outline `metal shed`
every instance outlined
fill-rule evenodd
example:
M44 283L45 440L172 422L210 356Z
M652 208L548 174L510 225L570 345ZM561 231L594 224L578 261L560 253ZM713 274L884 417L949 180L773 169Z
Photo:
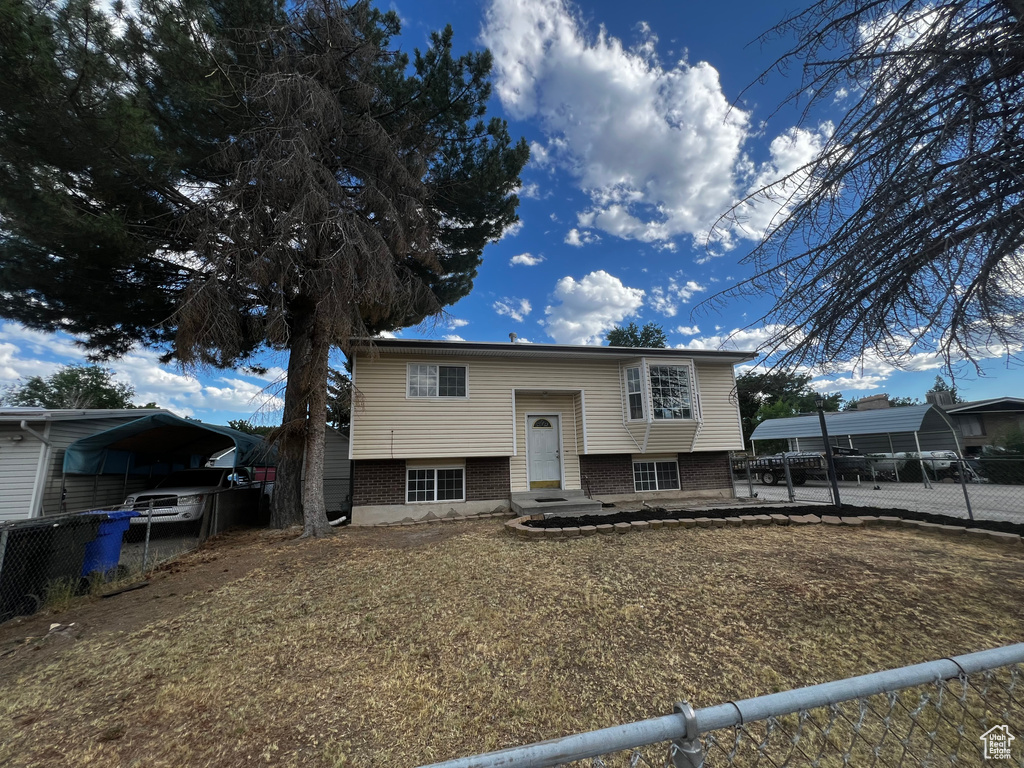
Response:
M940 450L953 450L960 453L962 442L956 427L942 410L930 404L925 405L827 413L825 417L831 445L838 447L847 447L866 453L889 453ZM767 420L758 425L750 438L756 454L756 441L788 439L791 450L824 451L819 419L816 415Z

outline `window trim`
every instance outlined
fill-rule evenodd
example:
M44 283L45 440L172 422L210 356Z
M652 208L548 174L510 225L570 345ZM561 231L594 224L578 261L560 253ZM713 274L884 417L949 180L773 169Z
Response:
M652 361L645 356L634 360L620 364L620 382L624 425L634 425L643 423L652 424L663 424L697 422L702 422L701 401L696 367L692 359L684 358ZM651 380L651 370L655 367L681 368L687 370L690 406L690 416L681 418L660 418L655 416L654 401ZM629 399L628 369L640 369L640 390L643 418L632 418Z
M650 394L650 418L652 422L671 423L697 420L695 416L696 412L695 381L693 364L681 362L676 363L670 362L660 362L653 366L647 366L648 373L647 378L647 387ZM653 387L651 380L653 367L664 368L680 368L686 371L687 381L687 394L689 401L689 416L665 418L657 416L654 404Z
M633 459L632 463L634 490L635 493L647 493L665 491L677 491L681 490L681 476L679 472L678 457L670 459L666 458L658 459ZM654 464L654 479L656 487L653 489L637 489L636 464ZM658 474L658 464L671 464L675 466L675 474L677 482L677 486L673 488L663 488L659 487Z
M623 381L627 421L636 423L647 421L648 412L644 382L644 366L641 361L634 365L627 365L623 367ZM629 392L629 371L636 370L639 375L638 379L639 391L636 393ZM632 414L632 407L630 401L630 397L635 394L639 394L640 398L640 417L634 418Z
M405 472L405 489L404 494L405 504L423 504L454 503L466 501L466 472L465 465L413 465L407 464ZM434 475L433 499L410 501L409 496L409 475L410 471L432 471ZM437 471L458 470L462 472L462 497L455 499L437 499Z
M405 396L406 400L425 401L436 401L445 402L466 400L470 399L469 366L464 363L450 363L452 364L429 362L409 362L406 366ZM421 395L414 395L410 394L411 380L411 370L413 366L431 366L438 370L436 376L439 381L441 367L462 368L465 372L465 395L461 396Z

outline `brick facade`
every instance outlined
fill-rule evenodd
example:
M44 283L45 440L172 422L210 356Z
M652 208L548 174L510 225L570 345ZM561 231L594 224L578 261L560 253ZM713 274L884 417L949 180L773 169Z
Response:
M606 455L580 455L580 466L584 490L588 489L592 495L633 494L635 490L631 454L610 454ZM681 453L677 455L680 477L680 490L685 491L731 488L731 476L728 452L717 452Z
M510 466L508 457L477 457L466 459L465 479L466 485L466 501L500 499L509 499L511 495L510 484Z
M406 488L406 461L400 460L360 460L353 462L352 479L353 506L404 504ZM465 477L467 501L510 498L510 474L508 457L478 457L466 459ZM439 460L439 464L445 464L447 460Z
M405 487L406 477L404 460L358 460L353 462L352 475L352 486L353 506L400 504L405 503Z
M677 456L680 475L681 490L708 490L726 488L732 488L732 481L730 461L728 451L714 452L681 453Z
M580 455L580 468L582 485L585 491L589 489L590 495L630 494L634 493L634 485L631 456L627 454L616 454L594 455Z

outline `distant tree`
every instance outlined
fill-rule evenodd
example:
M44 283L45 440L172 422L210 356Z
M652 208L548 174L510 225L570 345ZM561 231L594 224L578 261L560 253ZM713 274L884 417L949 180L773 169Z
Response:
M888 401L890 407L903 407L921 405L921 401L915 397L895 397L889 396Z
M39 376L31 377L21 384L9 386L0 400L4 405L19 407L39 407L51 409L125 409L138 407L131 402L136 392L130 384L114 381L114 371L97 366L69 365L44 378ZM143 408L157 407L152 402Z
M737 378L737 394L745 445L750 448L750 435L758 424L769 418L783 418L816 411L815 398L818 394L809 386L812 376L783 370L767 372L750 371ZM834 393L825 396L824 411L839 411L842 402L842 394Z
M764 38L795 37L795 45L766 71L802 69L787 101L799 104L804 121L825 138L820 152L779 181L755 191L722 219L721 237L750 221L751 207L766 202L781 209L745 261L752 275L724 294L775 298L773 309L750 325L775 330L763 349L779 352L785 365L825 363L873 354L899 368L913 351L939 351L948 365L961 357L972 361L994 349L1013 351L1024 341L1024 291L1021 255L1024 244L1024 122L1024 2L1020 0L815 0L789 15ZM826 132L818 129L824 113L834 113L837 100L844 113Z
M667 337L662 327L654 322L648 322L640 329L635 322L630 322L626 327L616 326L609 331L605 338L610 346L629 347L660 348L667 348Z
M965 402L959 395L956 387L949 384L941 375L937 375L933 386L929 392L949 392L954 403L961 403Z
M350 425L352 397L352 388L349 374L331 368L328 373L327 414L327 425L337 430L347 430Z
M253 435L266 436L273 432L276 427L271 426L255 425L251 422L247 420L236 419L228 421L227 426L238 431Z

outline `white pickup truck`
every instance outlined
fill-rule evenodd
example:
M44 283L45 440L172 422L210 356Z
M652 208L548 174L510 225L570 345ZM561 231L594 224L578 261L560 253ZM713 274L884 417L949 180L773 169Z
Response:
M214 494L222 494L222 498L226 503L251 502L251 496L258 501L258 489L253 486L245 468L198 468L175 472L160 481L155 488L134 493L125 500L122 509L138 511L140 515L131 519L131 524L146 525L152 505L152 523L191 522L201 520L205 511L209 508Z
M922 461L931 479L952 478L958 480L961 461L953 450L936 450L934 451L886 453L867 454L868 465L876 474L895 480L899 474L918 469ZM966 469L965 479L970 482L978 482L978 476L969 464L964 462Z

